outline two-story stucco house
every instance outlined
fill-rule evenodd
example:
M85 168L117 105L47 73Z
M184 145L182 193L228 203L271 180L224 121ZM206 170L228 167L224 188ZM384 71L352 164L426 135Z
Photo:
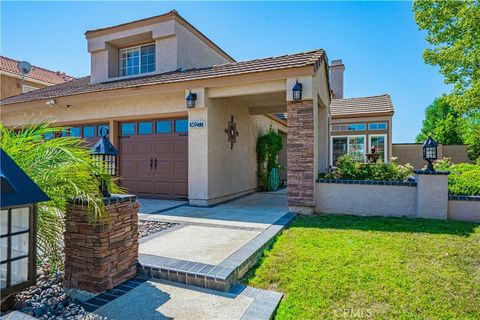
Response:
M329 119L330 93L327 56L322 49L276 57L237 62L175 11L166 14L85 33L91 60L91 75L65 83L26 93L3 100L1 107L2 120L6 126L20 126L33 117L38 120L51 119L70 128L68 134L96 140L103 125L109 128L111 141L119 150L119 172L123 184L130 192L142 196L162 198L188 198L193 205L210 205L254 191L257 187L256 141L258 134L271 126L287 134L288 194L290 209L300 212L313 212L315 201L315 179L319 170L324 171L329 165ZM287 113L287 122L274 117L278 113ZM293 88L301 86L301 96L293 96ZM186 98L194 99L194 106L186 107Z
M392 119L394 114L394 110L390 95L386 94L377 96L373 96L350 98L346 99L343 94L344 90L344 73L345 67L341 60L332 60L330 67L330 71L331 89L333 94L333 98L330 106L331 120L330 165L335 166L338 159L341 155L348 154L357 160L362 162L366 161L366 154L368 154L373 146L376 148L376 152L380 154L379 159L387 163L392 156Z
M19 61L8 57L0 56L0 88L1 90L0 99L2 99L38 89L57 84L60 84L71 80L74 78L62 72L57 72L34 66L32 66L30 72L25 75L24 76L18 68Z

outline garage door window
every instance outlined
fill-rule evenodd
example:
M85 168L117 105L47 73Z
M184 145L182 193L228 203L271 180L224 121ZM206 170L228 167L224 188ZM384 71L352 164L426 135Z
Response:
M81 128L79 127L71 127L69 131L69 135L73 137L80 137L81 135Z
M110 130L109 125L105 125L107 124L103 125L98 125L97 128L98 132L97 130L97 134L100 138L101 137L107 132L104 130L102 132L102 128L104 128L108 130L108 131ZM109 137L108 133L107 136L108 137Z
M171 120L162 120L156 122L156 133L159 134L166 134L171 133Z
M188 132L188 120L184 119L180 120L175 120L175 132L178 133L183 133Z
M143 134L152 134L153 132L153 126L152 122L148 121L150 122L139 122L138 125L138 133L142 135Z
M83 137L86 138L95 137L95 126L87 126L83 127Z
M121 135L123 136L134 135L135 133L135 123L122 123L121 126Z

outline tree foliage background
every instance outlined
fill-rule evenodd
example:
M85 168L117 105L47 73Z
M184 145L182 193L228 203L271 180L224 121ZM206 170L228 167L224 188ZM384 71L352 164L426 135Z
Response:
M480 158L480 4L478 0L455 1L448 0L444 1L436 0L432 1L416 0L413 5L414 17L419 28L427 32L426 39L430 46L424 50L424 59L427 64L438 66L446 84L452 84L453 88L451 93L436 100L426 109L426 116L421 133L417 137L417 141L430 134L443 143L467 143L469 156L473 160Z

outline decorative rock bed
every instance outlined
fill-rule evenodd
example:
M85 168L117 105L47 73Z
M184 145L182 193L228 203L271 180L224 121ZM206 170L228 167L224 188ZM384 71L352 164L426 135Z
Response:
M159 232L174 226L177 223L171 223L155 221L139 221L139 238L145 237L151 234Z
M37 284L15 295L15 302L13 309L35 317L41 319L75 320L82 319L99 319L99 317L92 315L85 311L82 305L73 300L68 293L63 287L63 271L58 271L52 274L47 266L37 270ZM162 231L177 224L171 223L152 221L139 221L139 238Z

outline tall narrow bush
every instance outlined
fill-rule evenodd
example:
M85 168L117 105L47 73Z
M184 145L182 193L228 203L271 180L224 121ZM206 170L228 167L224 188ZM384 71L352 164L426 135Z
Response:
M260 134L257 140L257 145L256 149L257 157L257 166L258 164L257 174L260 181L262 189L267 190L272 190L272 183L269 182L269 176L273 169L280 169L280 166L278 162L278 156L283 147L282 137L277 131L270 127L268 131L264 134Z

